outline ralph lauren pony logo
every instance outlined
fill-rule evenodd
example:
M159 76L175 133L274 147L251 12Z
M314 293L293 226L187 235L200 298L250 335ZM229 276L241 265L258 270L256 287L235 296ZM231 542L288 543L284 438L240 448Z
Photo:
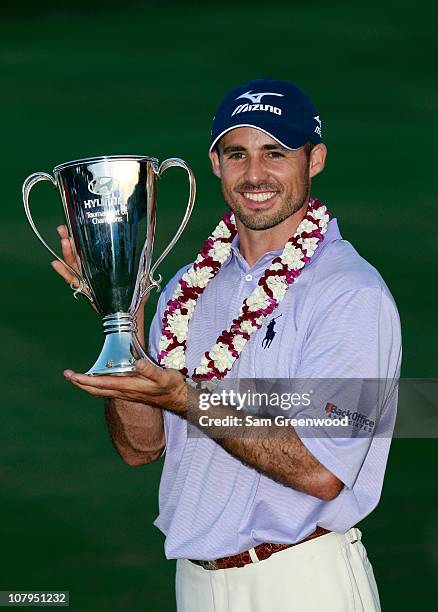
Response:
M274 318L268 323L266 331L266 335L262 341L262 346L264 349L269 348L276 334L276 331L274 330L276 323L276 319L280 318L282 315L281 313L280 315Z

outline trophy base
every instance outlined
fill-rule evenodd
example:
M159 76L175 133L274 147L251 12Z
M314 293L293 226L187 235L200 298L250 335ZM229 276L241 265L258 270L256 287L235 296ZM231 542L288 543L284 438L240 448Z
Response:
M85 373L88 375L128 375L135 371L135 363L137 359L150 359L141 346L135 334L135 323L132 317L129 313L119 313L108 315L103 318L103 322L104 332L106 336L102 350L97 360L90 370Z

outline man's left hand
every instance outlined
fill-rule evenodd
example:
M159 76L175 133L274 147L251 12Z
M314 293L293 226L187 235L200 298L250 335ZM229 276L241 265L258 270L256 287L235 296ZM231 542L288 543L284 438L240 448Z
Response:
M123 376L108 375L94 376L77 373L71 370L64 370L64 377L77 387L96 397L119 399L130 402L139 402L170 410L177 414L185 415L187 404L187 386L181 373L174 369L164 369L145 359L136 362L136 369L131 375Z

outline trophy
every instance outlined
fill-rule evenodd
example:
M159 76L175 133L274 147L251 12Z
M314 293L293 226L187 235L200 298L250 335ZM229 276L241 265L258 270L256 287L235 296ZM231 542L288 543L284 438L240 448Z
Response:
M148 358L138 339L136 331L136 313L144 297L154 288L160 291L161 275L154 279L154 272L177 242L187 224L194 206L196 187L194 174L183 160L176 158L167 159L160 164L156 158L129 155L95 157L64 163L54 168L53 175L41 172L30 175L23 184L23 202L26 215L32 229L47 250L75 276L76 281L71 284L75 297L84 295L102 317L105 340L101 353L87 374L98 375L110 374L125 375L134 371L136 358ZM37 230L29 208L29 194L33 186L40 181L49 181L59 190L79 272L69 265L50 248ZM189 184L188 204L182 221L175 235L153 265L152 261L155 230L157 181L167 169L175 166L184 168L188 174Z

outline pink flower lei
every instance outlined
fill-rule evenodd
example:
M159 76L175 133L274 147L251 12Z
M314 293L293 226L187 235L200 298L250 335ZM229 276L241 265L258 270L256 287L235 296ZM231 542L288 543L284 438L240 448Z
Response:
M295 282L321 242L327 229L330 217L326 207L318 200L311 198L305 216L299 225L296 232L287 242L281 255L274 258L258 282L256 289L243 302L238 315L233 321L229 329L221 332L212 348L204 354L200 364L194 371L191 378L197 384L214 379L222 379L229 372L253 333L262 326L264 319L272 313L282 300L289 286ZM179 280L172 297L168 302L162 320L162 333L159 345L158 363L166 368L175 368L185 376L189 376L185 357L188 326L198 299L208 284L215 276L230 253L232 240L237 233L234 216L231 210L223 216L219 224L205 242L192 266Z

